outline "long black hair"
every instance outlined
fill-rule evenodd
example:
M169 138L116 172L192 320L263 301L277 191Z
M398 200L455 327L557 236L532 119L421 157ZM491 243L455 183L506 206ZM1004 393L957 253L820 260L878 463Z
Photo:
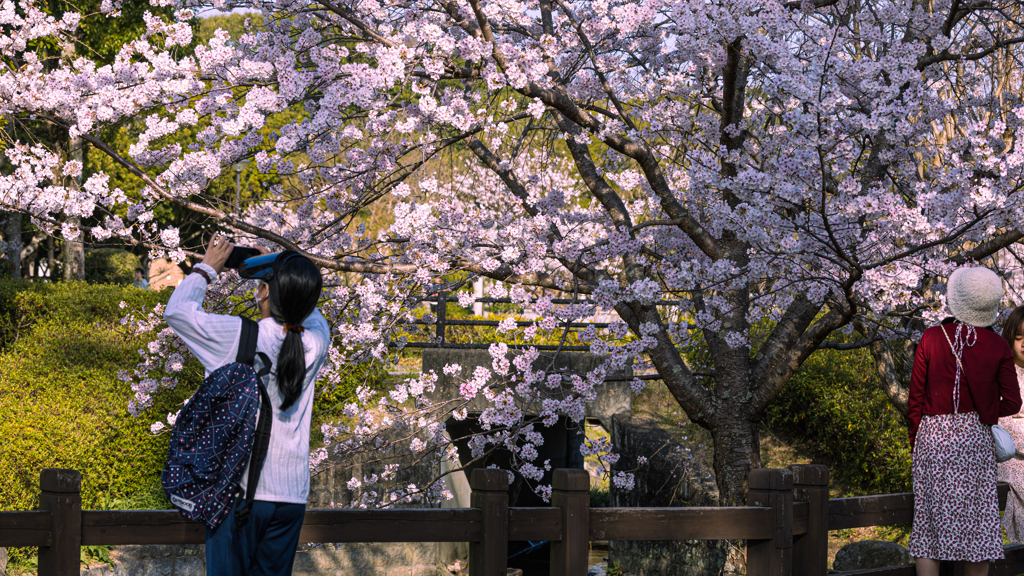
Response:
M273 278L269 282L270 315L280 323L286 326L285 337L277 359L277 383L283 397L280 409L285 410L292 406L301 394L306 374L305 355L300 325L315 308L321 295L323 280L318 267L307 258L292 251L286 251L281 253L275 261Z

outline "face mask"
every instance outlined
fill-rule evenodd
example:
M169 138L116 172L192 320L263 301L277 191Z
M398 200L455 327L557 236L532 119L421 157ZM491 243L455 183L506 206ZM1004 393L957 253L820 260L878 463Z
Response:
M261 302L266 300L269 295L262 298L258 297L259 292L265 284L261 282L258 285L254 295L254 300L258 309Z

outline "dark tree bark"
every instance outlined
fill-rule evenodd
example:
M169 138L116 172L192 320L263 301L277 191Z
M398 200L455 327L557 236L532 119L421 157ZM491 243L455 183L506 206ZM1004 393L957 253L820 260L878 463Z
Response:
M11 273L13 277L20 278L22 274L22 261L21 256L22 246L22 227L23 217L21 213L11 212L6 215L4 222L4 239L7 244L6 257L11 268Z

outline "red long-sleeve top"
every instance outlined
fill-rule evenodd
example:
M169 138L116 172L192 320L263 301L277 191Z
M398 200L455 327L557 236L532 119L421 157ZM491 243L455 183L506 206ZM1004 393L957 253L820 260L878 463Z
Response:
M1004 339L991 330L976 328L977 340L973 347L965 347L962 359L964 373L961 379L959 413L977 411L981 423L993 425L998 423L998 418L1015 414L1021 409L1022 401L1011 349ZM938 415L953 413L953 392L956 369L956 362L949 343L940 331L944 329L953 342L957 324L950 323L943 326L928 328L923 334L915 354L908 401L909 433L912 447L923 415Z

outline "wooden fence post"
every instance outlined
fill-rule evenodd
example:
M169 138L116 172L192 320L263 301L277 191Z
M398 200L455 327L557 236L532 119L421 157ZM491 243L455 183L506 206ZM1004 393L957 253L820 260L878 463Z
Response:
M829 472L827 466L817 465L792 465L788 467L793 474L794 500L809 503L807 533L799 536L794 536L793 547L793 574L812 576L823 576L827 573L828 539L828 530Z
M81 473L75 470L57 469L43 469L40 476L40 510L50 510L52 517L52 539L50 547L40 547L38 558L38 576L79 576L81 548Z
M590 477L586 470L572 469L555 469L553 475L551 505L561 510L561 541L551 542L550 567L549 576L585 576L588 570L589 546Z
M747 502L749 506L762 506L774 508L773 520L774 534L772 540L751 540L747 542L747 576L793 576L793 538L792 534L793 490L793 473L787 469L761 469L753 469L748 476L748 489Z
M481 509L482 531L481 542L470 542L470 557L469 572L470 576L506 576L508 553L508 493L509 481L508 472L496 469L478 469L473 470L471 477L471 507Z

